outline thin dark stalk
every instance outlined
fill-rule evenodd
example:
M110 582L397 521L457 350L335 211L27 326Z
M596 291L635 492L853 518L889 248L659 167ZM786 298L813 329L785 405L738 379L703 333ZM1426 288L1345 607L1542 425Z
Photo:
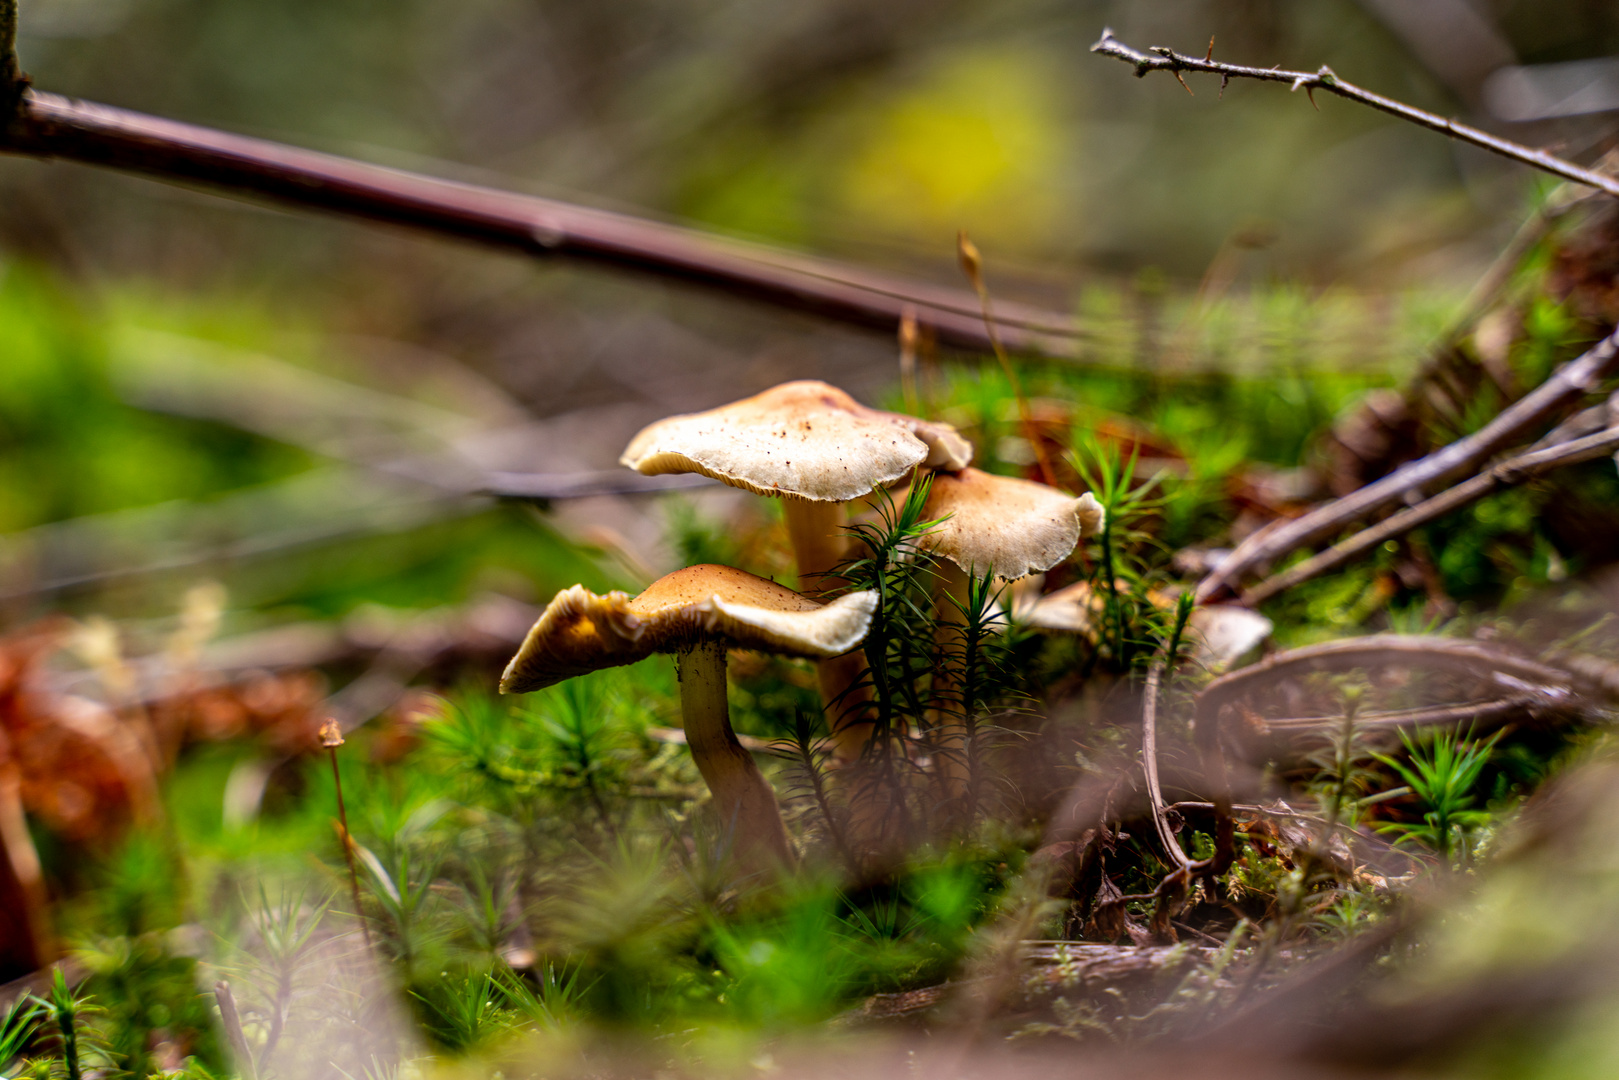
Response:
M47 159L72 160L141 174L169 182L201 185L227 195L326 211L514 250L528 255L579 259L671 278L840 321L896 334L907 308L944 343L979 352L991 345L976 298L959 290L924 284L822 259L814 259L649 220L407 172L36 91L23 93L11 128L0 128L0 150ZM1028 306L1002 305L995 322L998 334L1016 349L1072 356L1083 330L1069 318Z
M1488 133L1481 130L1377 94L1342 80L1326 65L1313 72L1236 65L1183 54L1162 46L1150 47L1151 56L1121 43L1106 29L1090 50L1134 65L1137 78L1156 70L1169 71L1185 86L1181 73L1189 72L1221 75L1223 88L1234 77L1289 84L1294 92L1303 87L1314 105L1313 91L1320 89L1447 136L1480 147L1507 158L1619 197L1619 179L1597 173L1551 154Z
M343 852L349 873L356 920L360 925L368 954L373 951L373 944L362 905L357 872L352 848L353 843L347 822L346 812L336 751L344 742L340 727L334 719L328 719L319 731L322 744L328 750L334 779Z
M1122 665L1124 653L1124 615L1115 574L1112 535L1115 516L1110 506L1104 518L1100 537L1101 567L1103 581L1107 592L1106 619L1114 625L1114 662Z
M17 0L0 0L0 129L4 128L19 104L25 84L15 50L18 20L18 9Z
M852 874L858 874L860 867L831 799L823 767L817 756L811 720L800 710L795 717L794 737L785 741L804 772L812 797L825 824L834 847Z
M1253 607L1298 584L1337 568L1386 542L1506 487L1525 483L1554 469L1606 456L1619 446L1619 428L1611 428L1601 432L1516 456L1411 508L1402 511L1316 555L1270 577L1240 594L1243 603Z
M1481 430L1404 466L1353 493L1245 540L1199 584L1195 595L1201 603L1231 591L1244 575L1292 551L1315 543L1407 497L1411 493L1455 480L1478 469L1484 462L1589 393L1619 367L1619 334L1618 330L1579 357L1559 368L1548 380L1503 411Z
M67 985L66 979L61 969L57 968L54 973L50 1004L57 1022L61 1040L63 1063L69 1080L81 1080L81 1068L77 1022L77 1015L79 1003Z
M1013 392L1018 408L1025 439L1030 443L1044 481L1048 486L1057 487L1055 475L1042 441L1039 437L1028 402L996 327L991 298L983 277L981 255L964 230L958 233L959 260L980 302L985 331L992 349Z

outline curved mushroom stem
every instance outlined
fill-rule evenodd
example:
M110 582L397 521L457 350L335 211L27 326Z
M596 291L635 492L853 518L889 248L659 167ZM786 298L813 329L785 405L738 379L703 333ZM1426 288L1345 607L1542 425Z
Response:
M784 500L784 518L797 564L800 591L810 595L836 588L843 580L830 573L846 556L848 541L842 530L846 520L847 503L789 499ZM843 764L857 760L870 736L872 725L856 721L863 704L871 699L869 688L855 689L866 669L863 653L856 651L817 663L817 678L834 743L834 758Z
M789 867L794 860L774 792L747 750L742 747L729 722L727 691L727 647L721 642L704 642L677 654L676 661L685 733L693 758L712 794L723 826L733 832L733 850L742 863L772 862Z

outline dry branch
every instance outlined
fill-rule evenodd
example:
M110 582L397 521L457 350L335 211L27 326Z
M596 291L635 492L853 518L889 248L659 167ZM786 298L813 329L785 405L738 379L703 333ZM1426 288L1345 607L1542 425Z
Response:
M896 334L908 307L940 342L978 351L991 347L977 299L969 293L743 243L699 231L557 201L449 181L36 91L24 92L10 129L0 127L0 150L47 159L65 159L134 172L165 181L200 185L223 194L327 211L543 256L570 257L654 274L857 325ZM1034 308L1002 303L994 320L1002 340L1013 349L1071 356L1081 329L1068 317Z
M1241 593L1241 602L1253 607L1300 583L1337 568L1386 542L1505 487L1525 483L1554 469L1604 457L1619 447L1619 429L1611 428L1598 433L1516 456L1415 506L1402 511Z
M1245 540L1197 587L1197 599L1202 603L1230 592L1245 573L1268 564L1298 548L1315 543L1411 495L1464 476L1590 392L1619 367L1619 334L1618 330L1579 357L1561 367L1541 385L1503 411L1485 427L1354 492Z
M1121 43L1106 29L1090 50L1132 64L1138 78L1156 70L1169 71L1185 86L1182 72L1214 74L1222 77L1222 87L1234 77L1289 84L1293 91L1304 88L1314 104L1313 91L1322 90L1547 172L1619 197L1619 179L1589 170L1551 154L1488 133L1467 125L1377 94L1342 80L1326 65L1313 72L1236 65L1178 53L1164 46L1151 47L1148 55Z
M1326 642L1276 654L1259 663L1214 679L1198 694L1194 715L1200 740L1211 737L1218 726L1222 709L1281 678L1317 672L1398 666L1484 677L1504 676L1543 690L1547 697L1573 697L1566 688L1577 680L1567 671L1478 642L1423 635L1384 634Z

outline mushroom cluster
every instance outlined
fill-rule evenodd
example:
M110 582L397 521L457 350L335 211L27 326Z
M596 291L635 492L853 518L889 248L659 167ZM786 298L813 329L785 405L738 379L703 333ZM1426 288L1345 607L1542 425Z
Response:
M859 758L870 729L861 721L864 659L856 649L867 634L880 598L873 592L854 592L825 600L848 586L835 572L850 551L846 528L851 504L924 471L934 475L925 514L944 521L922 538L921 547L941 560L942 596L963 597L969 578L988 574L1005 583L1055 566L1101 524L1102 510L1092 495L1071 496L1034 482L999 477L970 468L974 448L950 425L872 409L822 381L794 381L717 409L659 420L634 436L620 462L646 475L694 472L760 495L780 498L803 594L735 568L710 565L686 567L656 581L635 598L617 591L601 596L577 585L554 597L503 674L501 692L528 692L601 668L636 662L655 653L675 654L687 741L741 858L786 863L792 857L773 791L731 728L726 701L726 655L734 647L815 659L838 760ZM948 692L947 675L935 673L935 697Z
M783 499L783 514L794 556L801 589L832 592L842 585L833 572L849 550L844 530L850 504L921 470L964 470L972 459L973 447L950 425L868 408L838 388L817 380L787 382L755 396L704 412L668 418L648 426L633 438L620 461L643 474L697 473L753 493ZM865 662L857 652L819 662L816 673L824 702L837 713L829 717L837 757L846 762L858 757L866 738L866 728L856 720L865 696L858 689Z

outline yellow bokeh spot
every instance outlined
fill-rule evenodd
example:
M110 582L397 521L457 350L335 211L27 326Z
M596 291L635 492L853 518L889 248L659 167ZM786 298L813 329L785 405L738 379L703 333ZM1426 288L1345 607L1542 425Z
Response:
M1001 53L960 57L939 66L924 81L871 110L852 154L848 157L838 186L844 211L883 230L935 241L964 226L980 237L1004 244L1041 245L1063 216L1062 200L1053 183L1067 138L1043 63L1021 54Z

